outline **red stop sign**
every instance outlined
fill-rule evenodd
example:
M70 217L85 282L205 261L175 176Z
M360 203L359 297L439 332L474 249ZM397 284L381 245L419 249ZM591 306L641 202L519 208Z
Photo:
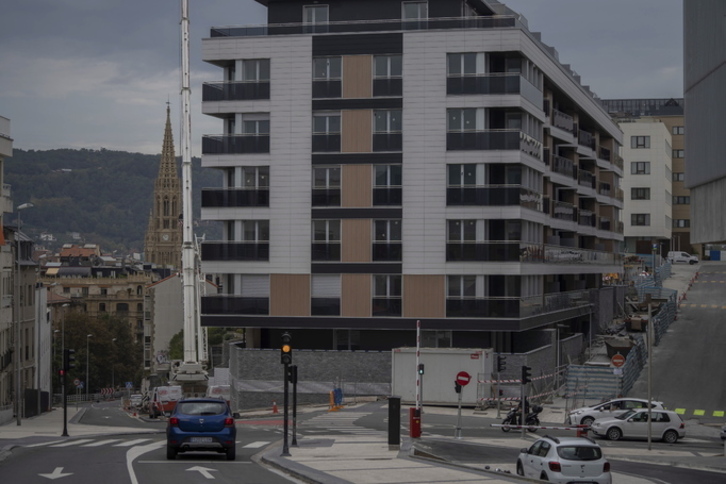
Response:
M620 354L616 354L612 356L611 360L611 364L615 367L617 368L621 367L625 364L626 358L626 357Z
M456 383L462 386L466 386L470 381L471 379L471 375L465 371L461 371L457 374L456 379Z

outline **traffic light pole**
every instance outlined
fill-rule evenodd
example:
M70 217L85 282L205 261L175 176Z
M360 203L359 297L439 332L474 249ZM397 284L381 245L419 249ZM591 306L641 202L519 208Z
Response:
M291 365L290 368L290 377L292 385L292 437L291 446L297 447L298 445L296 437L297 417L297 365Z
M61 379L62 390L63 406L63 429L62 436L67 437L69 436L67 429L67 402L66 387L67 389L66 380L66 372L64 369Z
M283 429L283 448L281 456L290 456L289 450L288 439L288 408L289 386L289 380L288 376L289 366L288 364L284 364L284 378L283 376L284 384L284 399L283 403L284 407L283 418L284 418Z

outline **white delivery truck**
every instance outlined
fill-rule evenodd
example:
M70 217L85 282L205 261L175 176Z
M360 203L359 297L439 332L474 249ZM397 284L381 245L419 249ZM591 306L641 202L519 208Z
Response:
M421 348L419 362L424 365L423 370L421 390L423 405L457 405L459 396L455 390L457 375L469 375L469 382L462 387L462 406L476 406L481 395L490 397L491 383L478 383L478 379L490 382L493 369L493 349L427 348ZM416 404L416 386L418 369L416 362L416 348L397 348L392 351L392 395L400 397L403 403Z

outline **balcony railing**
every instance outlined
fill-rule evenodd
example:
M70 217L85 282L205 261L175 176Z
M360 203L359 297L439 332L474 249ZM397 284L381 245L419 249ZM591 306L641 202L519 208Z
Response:
M590 305L590 290L582 290L528 297L499 297L477 298L447 298L446 305L446 317L451 318L521 318L541 314L576 308Z
M611 162L612 158L611 157L611 150L607 148L601 146L599 149L598 155L600 159L607 160L605 161Z
M516 130L488 130L486 131L451 131L447 132L447 150L451 151L468 150L519 150L534 156L539 159L541 155L541 142L523 132Z
M604 182L600 182L599 184L598 193L604 196L611 196L612 192L610 183Z
M341 188L314 188L312 191L312 206L317 207L338 207L341 203Z
M272 35L289 35L315 33L343 33L389 31L455 29L480 29L509 28L517 26L518 22L513 16L491 16L489 17L468 17L434 18L418 21L403 21L399 19L364 21L343 21L312 24L294 23L280 23L254 26L226 27L222 28L218 27L212 28L210 34L212 38L221 37L265 36Z
M556 219L563 220L572 221L576 221L577 215L577 211L576 207L572 204L566 202L558 201L552 201L552 211L551 216Z
M232 315L236 314L243 315L269 315L269 297L246 297L235 295L215 295L213 296L205 296L201 298L201 315Z
M393 262L402 260L402 244L399 242L374 242L372 248L372 260L378 262L387 262L385 261Z
M486 186L453 186L447 187L447 205L452 206L472 205L485 206L506 206L517 205L521 207L539 211L541 210L542 200L540 193L536 191L520 185L490 185Z
M223 241L208 241L202 243L201 250L202 260L209 261L269 261L269 242L245 242Z
M592 134L584 130L580 129L578 135L578 144L585 147L595 151L596 145L595 139Z
M311 259L314 261L340 261L341 253L341 247L340 242L325 242L327 243L320 242L311 244Z
M596 215L592 212L581 208L578 212L578 224L583 226L596 227Z
M398 206L402 205L402 189L400 186L396 187L392 186L388 187L382 186L373 188L373 206Z
M209 82L203 83L202 98L203 102L214 101L258 100L270 99L270 81L259 82L231 81L229 82Z
M567 158L557 155L552 155L551 164L551 170L555 172L573 179L577 178L577 169L573 161Z
M578 183L582 186L595 189L596 185L596 178L594 173L584 169L580 168L578 171Z
M540 244L521 244L520 258L522 262L541 263L574 264L617 265L622 264L623 258L622 254L609 252L554 245Z
M202 154L240 154L269 153L270 135L204 135L202 139Z
M494 95L520 94L529 100L538 105L542 104L542 92L538 89L519 73L491 73L471 76L453 76L447 78L447 94L452 95L471 95L475 94Z
M552 124L553 126L571 133L574 135L575 132L574 127L574 118L566 113L553 109Z
M246 207L269 207L269 188L256 189L236 188L203 188L202 193L201 204L202 208Z

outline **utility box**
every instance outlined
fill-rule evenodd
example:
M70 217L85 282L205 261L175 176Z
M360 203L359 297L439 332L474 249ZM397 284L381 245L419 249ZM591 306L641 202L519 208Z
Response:
M481 376L483 380L491 380L493 368L493 349L425 348L421 348L419 363L424 365L423 374L419 376L416 358L416 348L393 348L392 355L392 394L400 396L403 403L416 404L416 386L417 378L421 379L422 404L431 405L457 405L459 396L454 389L458 373L465 372L471 376L469 383L462 388L462 406L477 406L479 395L489 396L491 384L487 383L480 384L476 383Z

